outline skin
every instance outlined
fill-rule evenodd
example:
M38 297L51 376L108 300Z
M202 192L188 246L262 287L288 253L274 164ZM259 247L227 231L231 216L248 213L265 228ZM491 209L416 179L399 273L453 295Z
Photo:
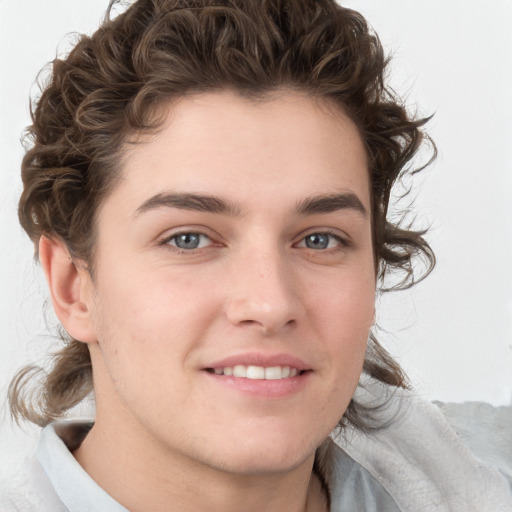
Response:
M105 490L131 511L284 511L325 510L325 500L312 469L315 452L346 410L357 384L374 315L375 275L371 230L369 181L363 144L354 123L336 106L287 90L256 103L226 91L197 95L173 103L158 135L125 149L121 181L98 210L94 281L83 267L72 263L61 243L42 238L41 259L50 284L54 306L65 328L73 337L90 344L97 408L96 423L74 457ZM308 371L296 378L297 386L255 383L248 391L239 379L224 379L205 369L226 358L300 358ZM186 194L215 196L232 207L219 213L175 206ZM333 211L298 210L310 197L337 197ZM176 233L201 233L199 247L191 250L177 247Z

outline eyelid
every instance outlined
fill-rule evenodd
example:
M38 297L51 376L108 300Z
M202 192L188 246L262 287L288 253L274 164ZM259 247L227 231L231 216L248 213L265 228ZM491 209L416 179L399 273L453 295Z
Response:
M162 235L157 238L157 245L170 247L178 251L182 251L190 253L194 252L196 250L201 250L213 245L221 245L220 236L216 236L210 232L211 230L203 226L182 226L175 228L166 230ZM170 241L179 236L185 234L193 234L203 236L209 239L211 243L206 247L195 249L182 249L176 246L169 244Z
M203 249L211 245L212 241L210 237L202 233L190 232L183 233L178 233L168 238L166 244L176 248L176 249L188 252ZM198 247L194 247L189 249L185 249L178 246L177 241L178 238L184 235L190 235L197 236L199 239ZM205 238L208 242L204 246L201 242L202 239L203 243ZM177 240L175 244L171 243L173 240Z
M322 235L326 235L331 237L337 240L342 247L351 247L352 243L349 236L340 231L332 228L312 228L301 234L300 239L293 245L296 246L302 242L304 242L307 237L315 234Z

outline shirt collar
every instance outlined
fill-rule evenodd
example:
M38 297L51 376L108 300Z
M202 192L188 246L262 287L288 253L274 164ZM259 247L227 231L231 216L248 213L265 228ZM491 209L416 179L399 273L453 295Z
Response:
M36 457L44 469L51 483L60 499L70 512L90 512L95 509L104 512L129 512L103 490L86 472L75 459L71 451L77 448L91 427L93 423L80 421L60 421L51 424L43 429L36 451Z

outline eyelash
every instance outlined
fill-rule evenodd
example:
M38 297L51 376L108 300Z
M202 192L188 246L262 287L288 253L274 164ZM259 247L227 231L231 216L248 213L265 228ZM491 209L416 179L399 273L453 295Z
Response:
M340 244L333 248L328 249L318 250L318 252L333 252L345 249L351 246L350 242L345 238L338 233L328 229L320 231L313 231L305 235L301 238L299 243L303 242L309 237L313 235L322 236L327 236L335 240ZM317 252L316 249L310 249Z
M212 245L216 245L212 238L206 234L199 231L188 230L178 232L166 237L159 242L159 245L167 247L180 254L187 254L191 255L208 248ZM338 234L338 233L328 229L323 229L325 230L313 231L305 234L294 246L305 242L307 238L313 235L322 236L327 236L339 243L334 248L318 249L309 248L311 251L320 253L321 252L325 253L343 250L351 246L350 241ZM192 235L201 237L205 237L210 240L210 244L205 247L194 248L190 249L184 249L170 243L172 241L183 235Z
M193 254L196 252L204 249L211 245L209 243L207 247L202 247L191 249L185 249L181 248L176 245L171 245L170 242L176 239L181 236L186 235L192 235L201 237L205 237L212 242L213 242L212 238L204 233L198 231L189 230L176 233L166 237L159 242L159 245L169 247L181 254Z

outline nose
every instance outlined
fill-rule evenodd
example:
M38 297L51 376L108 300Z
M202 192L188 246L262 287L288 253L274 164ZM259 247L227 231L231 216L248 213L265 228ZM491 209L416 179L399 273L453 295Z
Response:
M230 276L227 287L229 291L226 303L226 314L229 321L236 326L255 328L267 336L273 335L297 323L303 311L303 306L298 288L299 284L292 267L285 255L280 254L277 248L269 251L254 250L238 256L230 269Z

